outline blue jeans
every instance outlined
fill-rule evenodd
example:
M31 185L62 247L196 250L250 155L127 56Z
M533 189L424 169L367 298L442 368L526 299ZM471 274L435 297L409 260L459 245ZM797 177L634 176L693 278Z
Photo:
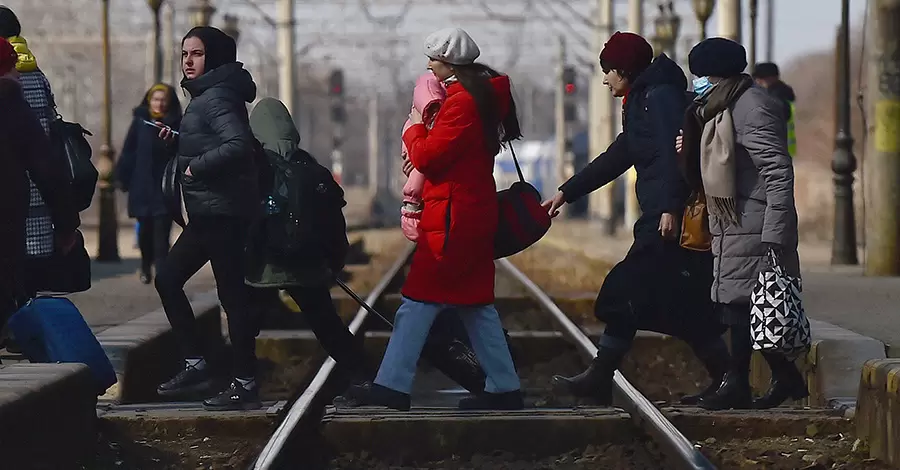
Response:
M520 383L511 358L498 313L493 305L474 307L460 307L417 302L404 297L395 317L394 328L385 354L374 383L409 395L413 384L417 363L433 322L441 311L453 307L462 320L469 335L475 354L486 374L485 391L491 393L513 392L520 389Z

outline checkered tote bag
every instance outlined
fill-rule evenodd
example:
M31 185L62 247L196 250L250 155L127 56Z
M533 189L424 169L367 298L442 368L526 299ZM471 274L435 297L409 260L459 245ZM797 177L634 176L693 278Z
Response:
M808 352L811 342L810 326L804 311L801 300L802 287L800 278L788 275L775 251L771 249L768 252L769 267L760 273L751 296L752 306L750 323L753 349L761 351L781 354L793 360Z

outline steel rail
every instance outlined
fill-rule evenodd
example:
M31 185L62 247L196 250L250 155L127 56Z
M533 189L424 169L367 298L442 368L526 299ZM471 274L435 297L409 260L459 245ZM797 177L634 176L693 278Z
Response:
M252 467L253 470L273 470L285 445L296 429L299 423L313 410L312 405L314 400L323 389L335 367L336 363L332 358L328 357L316 374L309 385L291 407L284 419L272 435ZM398 259L374 288L365 301L370 305L374 305L407 262L413 251L415 245L409 245ZM349 327L350 331L355 335L360 331L369 314L368 310L361 306Z
M640 427L653 437L667 458L672 459L674 464L685 470L715 470L716 468L665 416L617 370L614 374L614 385L619 393L626 399L626 410ZM501 259L495 263L520 282L545 309L550 313L585 356L592 359L596 356L598 350L591 340L553 301L547 294L507 259Z

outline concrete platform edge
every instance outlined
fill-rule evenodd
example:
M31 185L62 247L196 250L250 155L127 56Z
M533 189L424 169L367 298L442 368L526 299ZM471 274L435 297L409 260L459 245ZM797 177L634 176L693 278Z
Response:
M121 403L151 402L160 400L155 391L158 384L170 378L181 365L182 357L170 325L164 311L159 309L120 325L107 329L96 336L114 367L119 380L99 399ZM219 322L220 305L215 290L194 297L191 302L207 351L219 352L223 342Z

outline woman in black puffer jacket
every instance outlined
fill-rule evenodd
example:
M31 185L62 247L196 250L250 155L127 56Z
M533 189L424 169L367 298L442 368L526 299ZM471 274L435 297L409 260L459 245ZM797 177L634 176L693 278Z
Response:
M184 369L171 380L158 386L158 394L168 396L207 391L210 385L210 377L194 315L182 286L209 260L215 276L219 297L227 318L234 359L234 379L228 389L203 403L209 409L252 409L260 406L255 379L255 337L258 330L250 300L250 288L244 284L243 255L252 219L257 215L259 204L257 172L253 159L253 139L246 105L256 98L256 87L250 75L236 59L236 42L220 30L208 26L191 29L183 40L182 63L184 75L181 85L193 97L183 116L177 144L178 170L182 176L182 190L189 221L156 277L156 286L167 315L186 358ZM160 137L171 142L175 136L167 127L160 132Z

